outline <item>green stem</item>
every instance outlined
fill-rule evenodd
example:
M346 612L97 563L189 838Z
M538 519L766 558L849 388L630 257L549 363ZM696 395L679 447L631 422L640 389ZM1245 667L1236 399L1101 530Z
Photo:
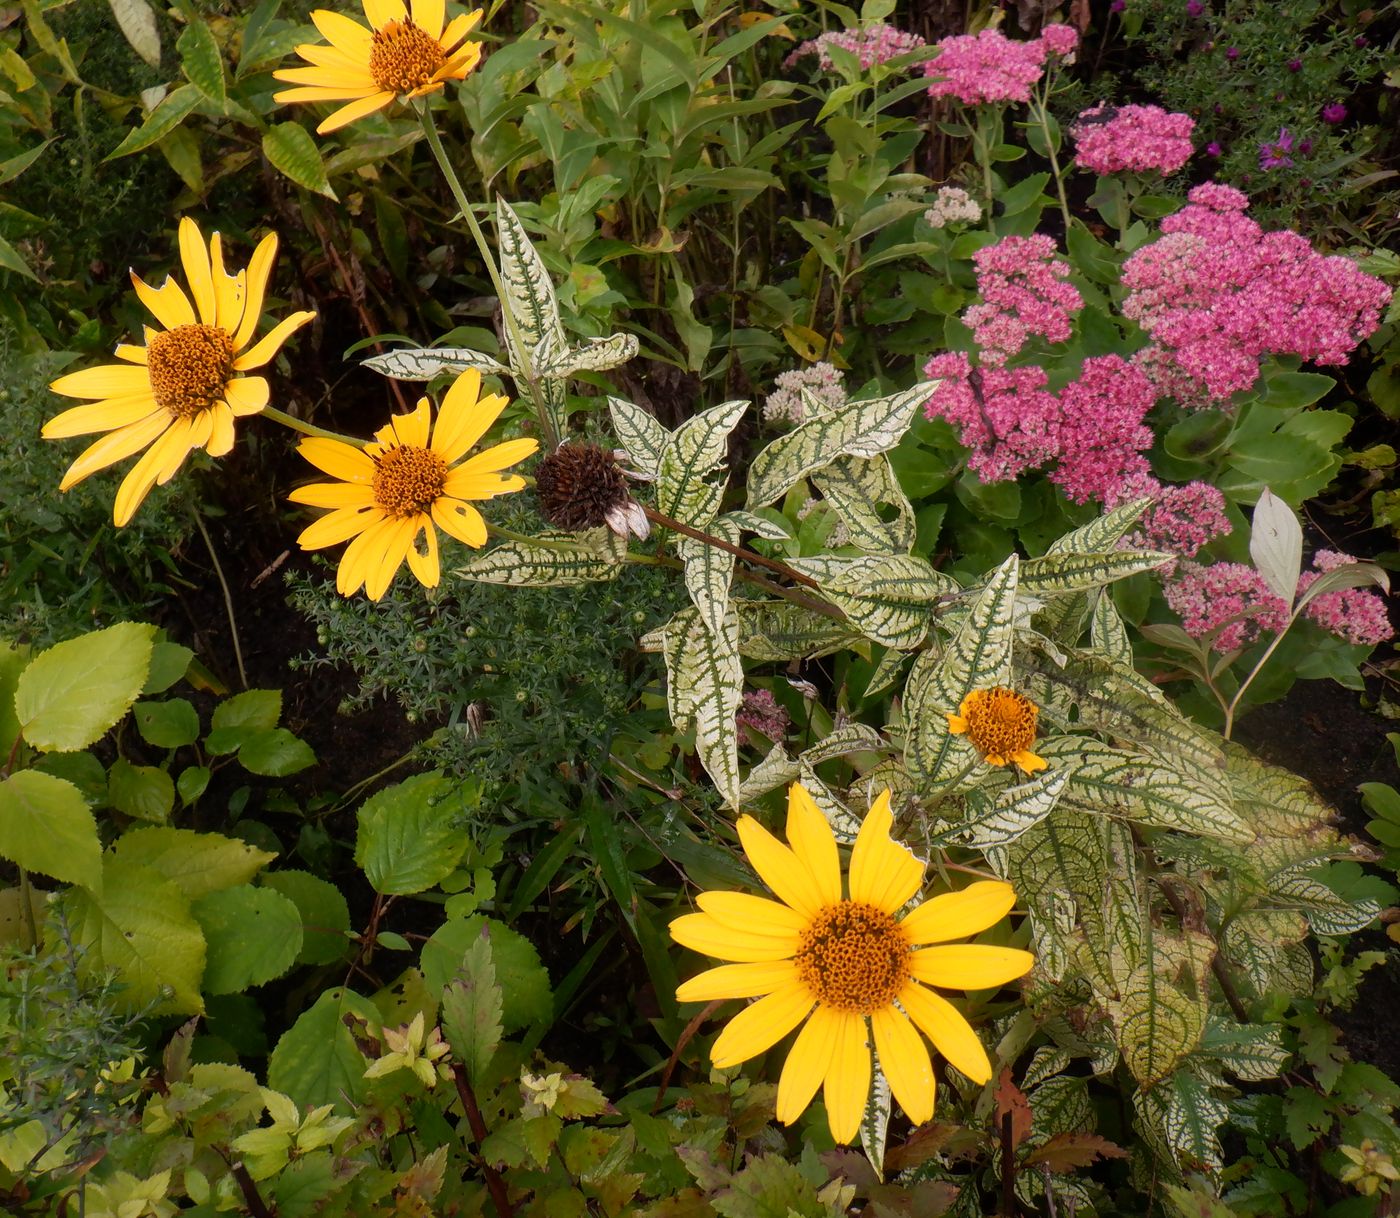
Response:
M1249 687L1254 681L1296 620L1300 611L1295 609L1285 627L1277 633L1263 654L1241 684L1226 709L1223 737L1227 741L1231 739L1235 716L1240 702Z
M232 596L210 535L198 511L192 507L190 513L205 543L221 589L227 615L233 647L242 685L245 690L249 688L240 642Z
M266 406L259 414L292 430L310 437L333 439L359 447L363 447L365 441L340 433L315 426L271 406Z
M972 129L976 158L982 170L986 206L985 219L989 234L996 236L994 212L994 191L990 155L982 115L979 111L975 124Z
M37 926L33 911L33 901L31 885L26 868L21 866L18 870L19 874L19 894L26 936L25 949L32 949L38 946L39 939Z
M1045 138L1046 152L1055 182L1067 240L1069 234L1071 222L1064 183L1048 121L1048 82L1045 94L1037 94L1031 108Z

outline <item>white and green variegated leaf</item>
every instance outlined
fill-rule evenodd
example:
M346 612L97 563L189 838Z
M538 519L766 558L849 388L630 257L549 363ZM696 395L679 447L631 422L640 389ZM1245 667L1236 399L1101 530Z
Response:
M1086 1133L1095 1130L1096 1114L1086 1078L1058 1074L1071 1062L1070 1054L1062 1049L1045 1046L1036 1052L1023 1085L1030 1101L1033 1119L1032 1132L1047 1138L1057 1133Z
M1064 768L1070 772L1066 801L1086 809L1122 815L1135 822L1242 843L1253 842L1256 833L1238 816L1231 804L1218 798L1213 787L1194 782L1186 771L1169 767L1155 759L1116 748L1087 737L1063 736L1044 741L1036 750L1053 768Z
M1280 1076L1291 1055L1283 1044L1280 1024L1240 1024L1231 1020L1211 1018L1194 1055L1212 1059L1222 1068L1245 1082L1264 1082Z
M1111 596L1104 590L1096 597L1091 615L1090 636L1093 647L1114 663L1131 669L1134 662L1134 654L1127 628Z
M812 766L799 758L801 766L799 780L828 821L837 840L843 843L853 843L860 829L861 819L838 798L817 775Z
M954 830L964 843L978 850L1011 843L1043 821L1055 808L1069 778L1068 772L1051 770L1027 782L1013 784L992 795L984 789L970 792L967 800L969 817Z
M776 788L786 786L798 779L802 770L801 764L788 755L782 744L774 745L761 761L751 768L741 784L739 794L740 805L747 804Z
M659 511L695 527L706 527L715 518L723 493L723 478L712 479L711 475L724 464L730 433L748 407L747 401L726 402L706 410L688 420L671 435L664 448L658 469L657 506Z
M864 697L868 699L878 696L895 684L899 679L904 665L908 658L907 654L897 649L888 648L881 657L865 688Z
M799 395L803 408L803 419L809 419L828 415L840 407L818 397L810 388L802 387L799 390Z
M644 474L655 476L659 468L663 452L670 435L666 428L645 409L623 399L609 396L608 401L614 430L619 442L635 468Z
M737 617L730 613L719 631L711 631L696 613L688 616L684 611L674 617L668 627L665 655L668 672L668 702L679 722L694 726L697 756L728 805L738 807L741 782L737 752L738 743L735 716L742 699L743 674L737 644Z
M1368 899L1348 902L1320 881L1304 875L1288 875L1271 885L1273 898L1281 904L1293 905L1304 915L1315 933L1321 935L1342 935L1354 933L1363 929L1376 919L1382 909L1376 901Z
M937 597L958 592L957 582L935 571L926 560L910 555L889 554L844 558L821 556L788 560L794 569L818 582L822 594L842 611L869 638L882 645L907 650L917 647L926 635Z
M953 639L935 658L929 651L918 655L906 685L905 708L908 725L907 762L912 774L929 788L951 782L981 758L965 736L950 733L946 716L957 711L966 695L976 689L1010 685L1018 568L1018 558L1013 554L991 575Z
M834 728L829 734L802 753L802 761L813 767L834 758L861 752L884 751L889 746L877 730L862 723L850 722Z
M684 578L687 590L704 623L713 633L721 630L728 609L735 562L733 553L683 535L677 538L676 553L684 564ZM710 532L715 536L737 545L740 538L739 528L723 518L712 521Z
M1021 563L1020 587L1023 594L1044 597L1087 591L1139 573L1156 569L1171 561L1173 556L1164 552L1145 550L1112 550L1106 552L1088 553L1048 554Z
M884 1181L883 1168L891 1110L891 1091L888 1080L876 1054L873 1061L871 1086L860 1128L861 1146L879 1181Z
M1139 1127L1145 1137L1174 1168L1190 1170L1213 1170L1222 1166L1222 1154L1218 1139L1218 1128L1229 1118L1229 1105L1211 1091L1208 1084L1189 1070L1182 1070L1151 1090L1139 1092L1134 1098Z
M882 454L872 458L840 457L811 475L813 483L846 527L852 544L864 550L906 555L913 547L917 531L912 507L895 477L888 456ZM879 509L881 504L891 504L897 511L894 519L886 522Z
M1197 1045L1204 1029L1206 1006L1202 999L1190 995L1153 970L1155 961L1150 960L1131 972L1126 982L1117 1014L1119 1047L1125 1064L1142 1087L1150 1088L1168 1076Z
M625 563L626 543L604 527L581 533L554 533L541 535L539 544L517 541L504 541L475 557L454 572L459 576L476 582L516 586L553 587L573 586L615 579Z
M638 340L635 335L619 333L605 338L588 339L583 345L554 352L538 360L532 369L539 378L564 379L581 372L606 370L620 365L635 357L639 348Z
M723 518L736 524L739 528L768 540L782 541L789 540L792 536L791 532L776 522L758 514L742 510L737 510L725 514Z
M428 381L444 373L458 373L471 369L490 375L508 375L510 370L490 356L465 348L401 348L362 361L364 365L391 379L414 381Z
M501 279L505 296L501 306L508 310L514 323L505 327L506 347L517 386L522 387L527 361L532 367L536 360L550 361L566 351L566 342L555 289L541 258L513 210L503 198L497 204L497 221ZM567 397L564 380L539 377L530 388L541 400L537 403L558 437L567 431ZM523 352L516 349L515 329L527 350Z
M1052 1045L1043 1045L1035 1051L1022 1079L1021 1086L1024 1091L1029 1092L1038 1085L1068 1069L1072 1061L1072 1055L1065 1049ZM1060 1126L1054 1125L1049 1127L1051 1131L1059 1130Z
M785 600L772 601L734 601L740 622L739 647L741 655L754 661L777 662L819 657L839 651L859 640L860 635L846 623L815 612Z
M875 400L849 403L823 416L807 420L792 431L774 440L754 457L748 473L748 506L752 509L775 501L796 483L843 456L871 458L896 446L906 431L916 409L931 396L934 385L922 383L906 391Z
M1226 742L1226 755L1229 780L1236 806L1260 835L1288 837L1312 836L1332 819L1334 810L1305 779L1283 768L1265 763L1236 742Z
M1057 538L1047 549L1047 554L1099 554L1113 550L1116 545L1138 521L1154 500L1150 498L1142 498L1121 505L1090 522Z

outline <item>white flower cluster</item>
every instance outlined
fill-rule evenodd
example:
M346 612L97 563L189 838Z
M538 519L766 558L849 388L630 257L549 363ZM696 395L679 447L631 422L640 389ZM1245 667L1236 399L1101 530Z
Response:
M847 398L842 372L828 362L817 362L808 366L780 374L775 379L776 390L764 401L763 416L767 422L800 424L805 417L801 393L804 389L813 394L826 411L845 405Z
M932 207L924 213L924 219L932 228L939 229L950 223L963 221L974 224L981 219L982 211L980 205L962 188L945 186L940 189Z

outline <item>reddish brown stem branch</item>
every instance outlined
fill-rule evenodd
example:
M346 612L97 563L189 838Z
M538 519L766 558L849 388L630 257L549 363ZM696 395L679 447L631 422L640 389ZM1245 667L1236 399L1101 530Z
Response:
M801 585L815 589L820 587L817 581L776 560L764 556L686 524L643 504L643 510L648 518L654 523L729 553L751 564L763 567L777 574L782 575Z
M514 1212L502 1177L486 1159L481 1149L488 1132L474 1093L461 1065L456 1063L452 1069L454 1083L469 1125L487 1188L500 1218L514 1218Z

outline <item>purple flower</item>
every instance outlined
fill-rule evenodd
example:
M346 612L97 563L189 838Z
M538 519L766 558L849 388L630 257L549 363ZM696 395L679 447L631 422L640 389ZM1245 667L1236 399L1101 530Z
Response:
M1298 148L1299 153L1303 155L1309 154L1312 150L1313 146L1311 139L1304 139L1299 143Z
M1222 147L1219 142L1212 141L1206 147L1205 151L1207 156L1214 158L1219 158L1222 154Z
M1269 169L1293 166L1294 162L1288 154L1293 150L1293 138L1287 128L1281 128L1277 140L1271 144L1261 144L1260 149L1260 169Z
M1289 71L1295 73L1300 71L1303 65L1301 59L1294 58L1288 62L1287 67Z
M1236 61L1240 57L1240 52L1237 47L1231 46L1226 51L1226 59L1232 62Z
M1347 116L1347 110L1344 104L1339 102L1329 104L1323 108L1321 115L1324 121L1330 124L1338 124L1344 121Z
M1369 41L1366 36L1363 34L1355 37L1354 44L1357 48L1363 48L1369 45Z
M1200 0L1188 0L1186 10L1189 17L1194 18L1201 16L1205 10L1205 4Z
M1110 7L1110 12L1115 13L1121 13L1126 7L1125 0L1112 0Z

